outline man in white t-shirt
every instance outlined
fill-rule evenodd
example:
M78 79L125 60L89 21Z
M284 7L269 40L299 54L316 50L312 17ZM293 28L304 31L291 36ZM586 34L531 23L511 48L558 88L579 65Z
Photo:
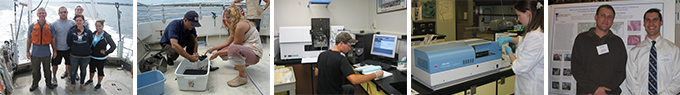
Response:
M261 16L262 12L267 9L270 3L269 4L269 0L262 0L262 1L258 0L246 0L246 19L252 22L254 22L257 27L256 28L259 32L260 28ZM245 0L236 0L232 2L230 6L234 5L243 1ZM267 4L263 7L265 8L261 8L260 5L262 2L263 1L266 3Z

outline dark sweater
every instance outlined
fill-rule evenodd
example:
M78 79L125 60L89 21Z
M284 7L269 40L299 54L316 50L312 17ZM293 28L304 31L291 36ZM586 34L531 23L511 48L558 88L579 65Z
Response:
M620 94L621 92L619 85L623 82L626 77L625 66L626 68L627 54L626 49L624 44L620 37L614 35L611 31L606 35L601 38L595 34L594 29L596 28L591 28L589 31L581 33L576 37L572 50L572 56L571 67L573 76L577 82L576 86L577 90L577 94L586 94L593 93L601 86L611 89L612 90L605 93L609 94ZM601 55L598 55L596 47L603 44L607 44L609 52Z
M75 28L78 26L75 26L71 28L67 36L67 43L69 46L71 50L71 55L80 56L86 57L91 55L91 49L92 45L93 37L92 31L86 28L83 30L85 31L80 34L81 35L77 34L78 29Z
M98 41L96 45L93 45L95 46L91 48L92 52L92 56L97 57L104 57L111 53L116 49L116 45L114 40L111 37L105 30L103 33L103 37ZM93 38L97 38L95 37L100 36L95 33L93 33ZM102 50L106 50L104 55L100 51ZM107 51L106 46L109 45L110 45L110 47Z

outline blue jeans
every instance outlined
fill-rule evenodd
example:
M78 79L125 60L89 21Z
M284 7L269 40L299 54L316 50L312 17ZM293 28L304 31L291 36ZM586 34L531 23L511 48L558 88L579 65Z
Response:
M77 58L71 55L71 65L70 80L71 84L75 84L75 79L76 73L79 67L81 72L79 77L84 79L80 79L80 83L83 84L86 76L86 71L85 73L88 64L89 64L91 58L90 57L82 58Z

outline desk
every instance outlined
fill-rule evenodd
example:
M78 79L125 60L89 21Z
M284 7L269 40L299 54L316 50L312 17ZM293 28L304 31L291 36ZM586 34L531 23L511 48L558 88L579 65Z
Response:
M288 60L284 61L275 61L275 65L284 65L288 66L293 67L296 76L295 77L297 81L295 85L297 94L316 94L316 88L314 88L318 85L314 82L317 82L317 77L313 75L314 72L310 69L316 66L316 63L308 63L302 64L300 60ZM372 80L371 82L363 83L364 84L369 84L378 88L386 94L405 94L407 86L406 87L407 79L406 74L402 73L395 68L386 71L394 74L390 77L379 80ZM360 91L354 91L357 93L370 93L369 91L363 90L366 92ZM403 86L395 87L400 85L398 84L403 84ZM366 88L365 86L361 88Z
M414 79L411 79L411 86L412 90L414 90L420 94L431 95L435 95L452 94L470 89L473 86L477 86L491 82L494 82L502 78L513 76L514 74L511 67L506 67L508 68L503 68L498 71L496 71L492 73L484 74L479 76L475 76L472 78L468 80L459 82L450 86L443 88L435 90L431 89ZM513 81L504 81L507 82L515 82Z
M391 69L383 72L388 72L393 73L393 75L389 77L378 80L371 80L371 82L374 83L369 85L374 85L387 95L392 94L406 94L407 83L406 79L407 80L406 74L403 73L395 68L393 68Z

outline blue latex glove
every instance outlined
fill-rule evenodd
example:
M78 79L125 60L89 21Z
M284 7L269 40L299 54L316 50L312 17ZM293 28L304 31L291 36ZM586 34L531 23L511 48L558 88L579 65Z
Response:
M501 46L506 43L514 41L513 40L513 38L511 37L497 37L497 42L499 46Z
M504 46L505 49L507 54L514 54L511 47L507 46Z

